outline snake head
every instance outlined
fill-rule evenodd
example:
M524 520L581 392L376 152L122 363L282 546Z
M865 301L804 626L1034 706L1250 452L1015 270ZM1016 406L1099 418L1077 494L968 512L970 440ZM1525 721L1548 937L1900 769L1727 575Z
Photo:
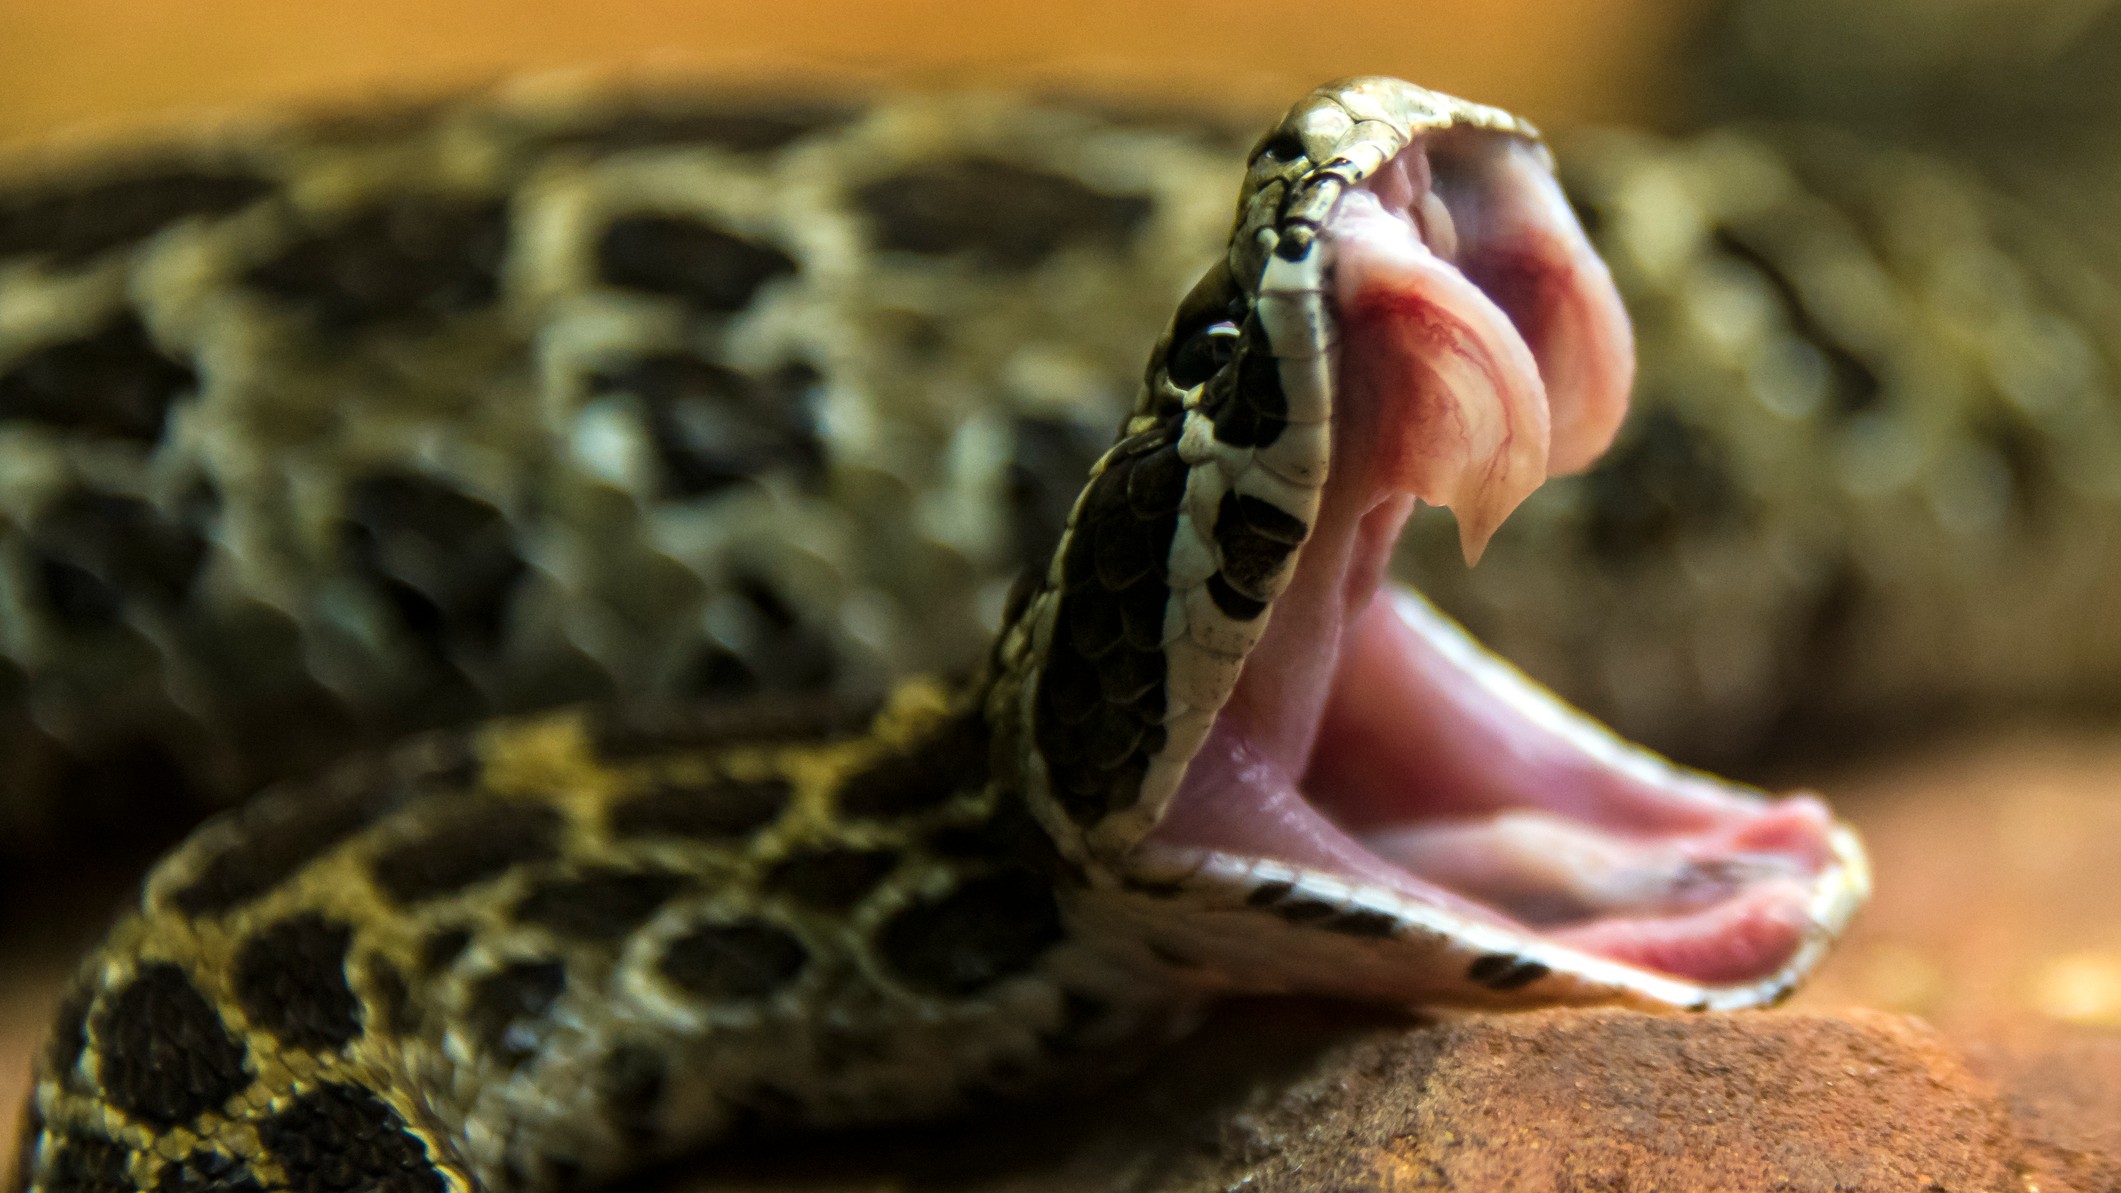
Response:
M1632 379L1632 339L1618 295L1563 198L1535 130L1508 114L1384 78L1332 83L1299 102L1253 151L1228 251L1181 304L1119 439L1096 466L1043 581L1004 633L988 716L1013 732L1017 787L1084 879L1071 914L1107 921L1097 938L1129 942L1127 963L1181 968L1202 985L1349 995L1409 1003L1631 1002L1696 1007L1746 1006L1780 999L1817 962L1868 890L1857 840L1810 795L1779 799L1673 765L1615 735L1531 682L1385 574L1400 529L1418 501L1453 508L1469 564L1512 509L1551 474L1586 467L1613 438Z

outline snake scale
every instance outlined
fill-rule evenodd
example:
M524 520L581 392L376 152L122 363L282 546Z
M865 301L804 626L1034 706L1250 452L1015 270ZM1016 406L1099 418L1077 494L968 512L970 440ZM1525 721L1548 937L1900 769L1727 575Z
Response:
M1813 715L1922 688L1938 630L1996 650L1952 659L1946 695L1982 701L2101 671L2103 641L2058 667L2015 648L2003 620L1894 628L1927 578L1979 587L2024 569L1955 549L2013 526L2102 525L2103 373L2089 344L2068 377L1997 368L2097 297L2003 291L1956 336L1913 338L1891 320L1965 295L1924 291L1922 229L1867 245L1846 215L1940 187L1934 162L1743 136L1602 145L1573 192L1626 290L1677 293L1669 308L1637 302L1647 406L1607 462L1534 498L1494 540L1487 588L1451 569L1550 468L1582 469L1612 433L1611 322L1529 129L1506 115L1379 79L1323 88L1260 141L1057 105L915 98L810 110L538 94L255 132L17 186L0 248L0 588L12 752L5 811L35 825L112 758L208 799L413 727L617 694L712 697L682 710L597 706L424 735L273 791L203 829L161 864L64 1005L41 1067L16 1183L37 1189L554 1188L602 1178L755 1124L833 1125L917 1115L1104 1072L1226 991L1303 989L1399 1002L1751 1005L1784 995L1862 896L1861 852L1808 800L1769 804L1626 746L1534 689L1410 594L1368 595L1416 495L1460 519L1415 518L1403 556L1459 615L1622 724L1655 724L1694 756L1739 750L1792 713L1776 695L1796 656L1840 664ZM2005 266L2051 245L2001 197L1929 230ZM1822 243L1875 265L1890 302L1827 312L1805 269ZM2019 581L2058 609L2112 584L2095 543ZM1459 747L1417 714L1431 698L1527 723ZM1405 807L1411 751L1444 754L1441 814ZM1144 384L1116 365L1177 300ZM1638 647L1681 608L1704 629L1645 661ZM1749 516L1798 490L1825 511L1793 526ZM1414 408L1457 420L1449 444L1402 432ZM1489 774L1485 750L1530 743L1529 774ZM1737 377L1755 399L1742 415L1702 413ZM1550 637L1555 624L1597 627L1596 650Z

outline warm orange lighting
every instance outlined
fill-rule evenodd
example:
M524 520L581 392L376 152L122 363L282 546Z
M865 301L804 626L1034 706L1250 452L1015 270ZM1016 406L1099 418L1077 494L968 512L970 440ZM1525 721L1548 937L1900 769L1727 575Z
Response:
M527 71L586 65L625 66L661 61L756 79L794 72L941 83L1088 84L1101 90L1189 99L1197 106L1270 107L1331 76L1376 72L1399 74L1551 121L1634 115L1654 108L1657 97L1645 79L1676 38L1689 0L1430 0L1331 4L1292 0L1072 0L1066 3L966 3L961 0L531 0L371 0L350 4L306 4L283 0L103 0L88 4L0 0L0 142L76 126L128 126L188 114L376 91L434 91Z

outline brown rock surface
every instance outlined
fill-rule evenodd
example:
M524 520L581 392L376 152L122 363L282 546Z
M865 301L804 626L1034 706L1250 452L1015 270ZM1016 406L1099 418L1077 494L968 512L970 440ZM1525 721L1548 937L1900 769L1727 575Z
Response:
M1379 1012L1318 1003L1263 1002L1234 1006L1121 1089L1087 1099L917 1131L763 1145L682 1165L656 1184L671 1192L921 1190L967 1193L1398 1190L2022 1190L2121 1193L2121 741L2048 739L1998 743L1824 785L1870 840L1879 879L1878 896L1838 955L1791 1011L1697 1018L1583 1011L1471 1017L1417 1027ZM78 930L52 927L35 940L0 942L0 1103L15 1103L35 1032Z
M1595 1011L1482 1017L1423 1031L1383 1034L1344 1047L1264 1109L1234 1118L1218 1163L1175 1188L1262 1190L1511 1190L2012 1190L2020 1144L2002 1102L1924 1027L1903 1017L1860 1011L1842 1017L1781 1013L1687 1018Z
M2028 1143L2008 1102L1929 1029L1907 1017L1861 1010L1835 1015L1793 1011L1693 1017L1612 1011L1556 1011L1484 1016L1413 1028L1323 1004L1256 1003L1235 1008L1116 1096L898 1139L842 1138L795 1161L751 1153L690 1164L661 1186L675 1193L837 1193L880 1188L958 1193L1317 1193L1714 1191L1976 1193L2025 1189L2020 1173L2098 1174L2082 1155ZM2112 1188L2055 1181L2043 1190Z

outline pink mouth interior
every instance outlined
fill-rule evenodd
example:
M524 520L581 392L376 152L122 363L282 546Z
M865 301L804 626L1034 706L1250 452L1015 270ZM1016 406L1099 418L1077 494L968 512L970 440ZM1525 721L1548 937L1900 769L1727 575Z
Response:
M1311 538L1233 692L1145 849L1179 848L1277 860L1641 968L1706 984L1741 983L1775 973L1804 943L1814 882L1833 862L1829 814L1809 796L1774 802L1665 763L1607 733L1488 654L1416 598L1380 587L1395 542L1417 499L1454 508L1470 560L1511 509L1551 472L1582 468L1602 451L1619 423L1633 368L1626 314L1535 148L1511 138L1446 133L1410 148L1341 204L1327 230L1340 328L1333 463Z

